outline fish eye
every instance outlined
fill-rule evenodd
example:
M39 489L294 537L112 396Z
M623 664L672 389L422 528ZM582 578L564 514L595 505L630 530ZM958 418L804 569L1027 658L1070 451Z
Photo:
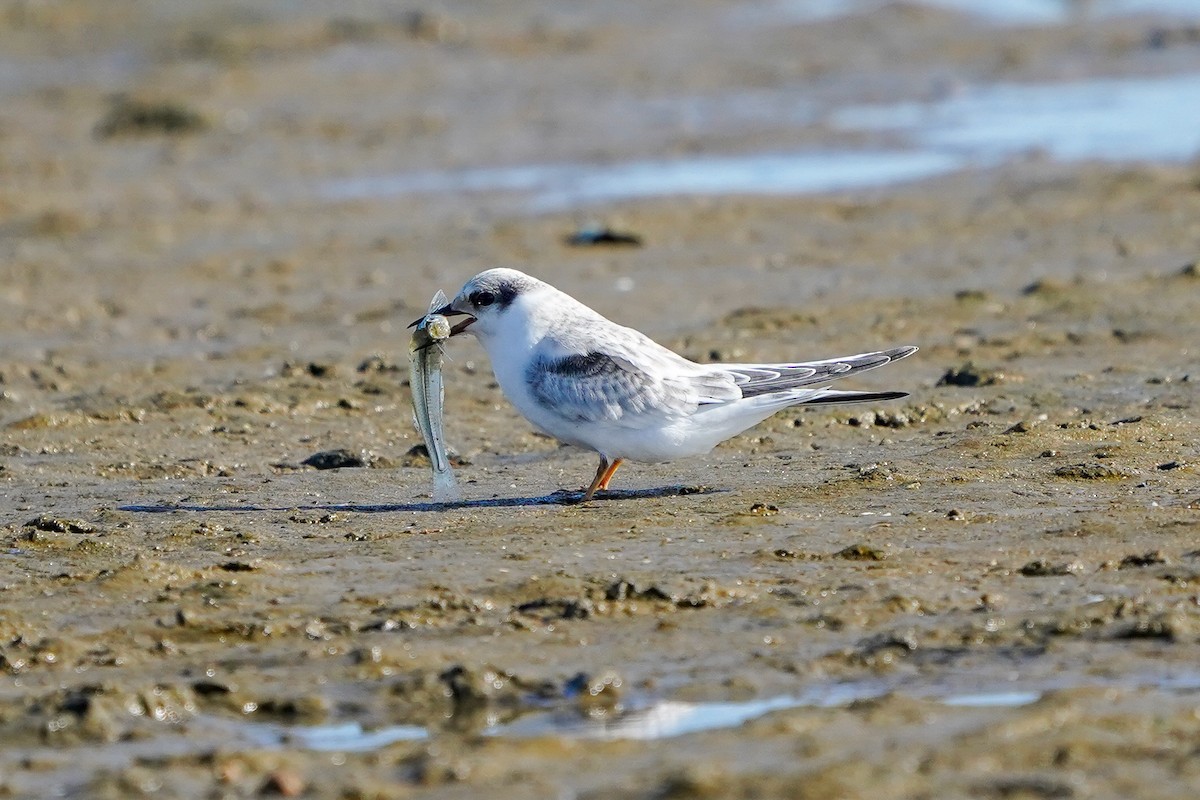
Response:
M469 297L470 302L476 307L484 307L492 305L496 299L494 293L484 290L473 292Z

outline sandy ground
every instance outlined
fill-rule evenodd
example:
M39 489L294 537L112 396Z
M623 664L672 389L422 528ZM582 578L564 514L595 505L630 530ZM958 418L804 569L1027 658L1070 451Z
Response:
M810 197L676 196L533 214L514 193L406 195L331 202L320 187L355 176L465 167L774 151L830 144L830 130L786 118L790 97L823 107L933 94L953 83L1153 74L1200 65L1194 28L1138 18L1035 29L983 27L955 14L902 5L812 25L760 24L763 7L694 3L397 7L161 2L7 3L0 22L0 797L95 797L946 798L1193 797L1200 786L1200 464L1195 405L1200 335L1200 170L1185 166L1060 165L1039 157L905 187ZM432 508L428 467L412 454L405 327L439 287L451 292L483 266L524 268L696 359L775 361L918 343L920 354L857 383L912 395L878 407L785 412L700 459L620 470L611 493L587 505L557 502L590 478L595 458L535 434L502 399L476 343L456 340L450 352L447 423L468 504ZM805 696L815 701L726 728L647 741L503 732L548 715L572 729L664 700L702 703ZM252 732L341 724L423 726L431 735L354 752L254 740ZM574 248L562 238L592 220L637 233L643 247ZM365 467L318 471L300 462L332 449L348 449Z

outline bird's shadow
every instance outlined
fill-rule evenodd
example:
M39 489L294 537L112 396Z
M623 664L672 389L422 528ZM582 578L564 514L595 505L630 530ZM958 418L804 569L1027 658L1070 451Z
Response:
M310 504L279 507L248 505L158 504L135 504L119 506L117 510L139 513L206 512L253 512L318 511L364 513L431 512L476 509L557 505L564 506L584 504L584 492L560 490L547 495L528 497L514 497L438 502L424 502L389 504L364 504L344 503ZM722 490L704 486L691 486L676 485L644 489L599 491L590 502L646 499L716 493Z

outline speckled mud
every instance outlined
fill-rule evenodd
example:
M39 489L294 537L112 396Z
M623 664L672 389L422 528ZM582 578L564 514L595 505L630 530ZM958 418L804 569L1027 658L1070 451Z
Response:
M14 3L0 16L0 797L976 798L1193 797L1200 783L1200 469L1196 402L1200 365L1200 171L1195 164L1059 163L1036 153L910 185L811 196L687 194L538 210L520 190L446 191L331 200L328 186L363 176L537 163L603 163L895 142L836 133L802 109L935 96L960 84L1134 76L1200 69L1194 22L1149 17L1089 19L1027 30L904 3L817 22L761 21L764 4L449 4L331 12L326 4ZM503 400L474 341L453 341L447 364L447 429L466 503L436 505L408 403L406 324L485 265L519 266L694 358L770 362L917 343L919 355L863 377L858 387L911 391L898 403L783 413L703 457L665 465L626 465L598 501L575 503L595 460L535 434ZM735 722L672 735L668 717L733 709ZM605 227L633 241L589 241Z

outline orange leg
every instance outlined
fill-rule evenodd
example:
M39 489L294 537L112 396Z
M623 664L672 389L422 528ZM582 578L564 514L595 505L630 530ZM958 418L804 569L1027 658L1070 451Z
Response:
M620 465L623 463L623 459L617 458L611 464L604 473L597 488L601 490L607 490L611 479Z
M623 461L619 458L610 463L604 456L601 456L599 465L593 481L586 491L583 500L585 502L592 500L596 491L607 489L608 484L616 470Z

